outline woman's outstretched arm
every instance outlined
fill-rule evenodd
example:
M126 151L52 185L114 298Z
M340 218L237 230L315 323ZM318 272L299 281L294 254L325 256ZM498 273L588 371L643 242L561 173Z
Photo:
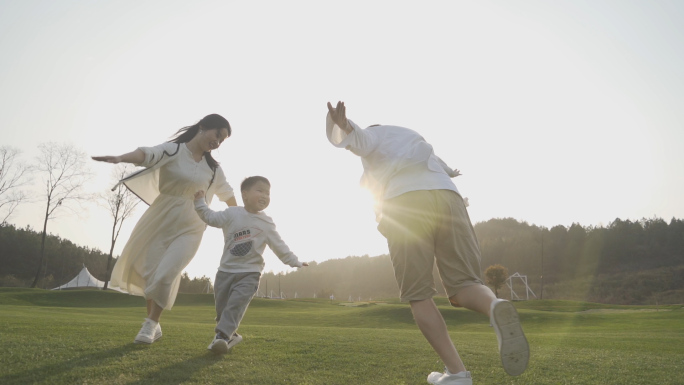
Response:
M138 164L143 163L145 159L145 155L143 151L139 149L135 149L137 150L122 155L116 156L93 156L91 157L93 160L110 163L116 164L121 162L128 163Z

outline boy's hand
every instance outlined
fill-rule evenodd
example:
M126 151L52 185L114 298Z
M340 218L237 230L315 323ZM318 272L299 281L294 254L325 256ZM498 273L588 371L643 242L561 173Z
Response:
M200 199L205 197L205 192L202 190L198 190L194 195L194 199Z
M306 262L303 262L302 265L303 267L308 266L310 265Z

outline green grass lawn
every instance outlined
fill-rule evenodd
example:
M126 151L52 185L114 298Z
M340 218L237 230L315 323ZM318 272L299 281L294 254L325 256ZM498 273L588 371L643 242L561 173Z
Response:
M216 356L205 349L212 338L214 322L213 297L209 295L180 295L173 310L164 313L162 320L164 338L149 346L132 344L144 316L144 301L140 298L112 292L90 291L70 291L54 292L32 289L0 288L0 384L366 384L425 384L428 372L442 370L442 364L415 326L409 307L394 300L357 306L344 306L324 300L253 300L240 328L244 341L225 356ZM447 321L451 335L476 384L683 384L684 379L684 312L681 306L641 307L619 306L563 301L540 301L516 302L531 348L530 366L522 376L507 376L500 365L495 335L485 316L448 306L446 299L436 299Z

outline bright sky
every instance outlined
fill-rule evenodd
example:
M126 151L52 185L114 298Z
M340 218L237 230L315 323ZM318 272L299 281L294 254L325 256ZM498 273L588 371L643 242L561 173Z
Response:
M357 185L362 171L359 158L328 143L325 134L326 101L344 100L349 117L362 127L377 123L399 125L419 131L434 147L438 156L464 174L454 180L469 201L472 223L509 216L536 225L607 225L615 219L684 218L684 2L678 1L296 1L70 1L0 0L0 145L18 146L25 161L33 161L42 142L70 142L91 155L117 155L165 141L180 127L193 124L209 113L220 113L232 123L233 133L216 154L235 190L247 175L264 175L272 181L272 202L266 212L273 217L283 238L302 261L318 261L355 255L378 255L388 252L384 238L377 232L369 196ZM66 211L48 224L48 231L81 245L108 251L112 221L107 210L92 204L79 217ZM223 245L221 230L208 228L197 256L186 269L191 276L214 276ZM20 205L9 223L42 230L44 201ZM111 165L91 163L97 175L86 189L99 193L111 186ZM144 207L125 226L115 251L118 255ZM266 271L290 271L269 250Z

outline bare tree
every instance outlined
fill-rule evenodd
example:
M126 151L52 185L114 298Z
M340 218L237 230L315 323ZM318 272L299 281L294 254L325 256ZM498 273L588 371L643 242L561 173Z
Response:
M90 199L91 195L82 192L82 187L92 175L88 165L89 158L84 152L69 144L41 143L39 147L40 153L36 159L36 170L43 176L44 184L44 197L46 201L44 222L41 243L39 266L31 287L36 287L43 266L46 234L48 221L56 217L57 212L61 209L68 209L75 210L71 203L78 203ZM47 272L47 259L45 268Z
M5 223L19 204L28 199L28 192L20 189L30 183L29 175L31 168L30 166L18 161L17 159L21 152L19 149L9 146L0 146L0 215L4 214L0 223Z
M106 207L108 208L113 219L113 223L111 239L111 245L107 263L105 284L103 290L107 289L111 274L110 268L113 257L113 251L124 221L132 215L136 206L141 200L136 196L121 182L113 189L100 196L100 200L105 203ZM133 171L133 167L128 164L120 164L113 170L113 179L117 182Z

